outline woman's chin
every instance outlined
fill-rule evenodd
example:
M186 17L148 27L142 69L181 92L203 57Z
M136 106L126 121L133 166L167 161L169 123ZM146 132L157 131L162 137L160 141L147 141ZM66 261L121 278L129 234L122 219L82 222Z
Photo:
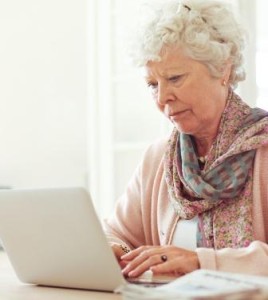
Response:
M192 127L188 126L184 126L181 124L180 124L173 122L173 124L177 129L180 133L189 134L190 134L190 135L194 133L194 131Z

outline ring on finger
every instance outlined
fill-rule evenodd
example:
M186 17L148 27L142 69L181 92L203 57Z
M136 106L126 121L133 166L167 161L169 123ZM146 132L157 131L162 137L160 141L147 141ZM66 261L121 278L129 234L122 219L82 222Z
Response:
M168 259L169 258L165 255L161 255L161 258L162 262L166 262Z

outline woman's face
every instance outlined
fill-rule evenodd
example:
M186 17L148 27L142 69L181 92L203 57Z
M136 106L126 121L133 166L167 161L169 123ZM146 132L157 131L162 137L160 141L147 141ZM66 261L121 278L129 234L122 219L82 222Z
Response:
M221 115L225 107L228 90L228 88L222 84L224 78L216 78L211 76L207 67L203 64L188 57L176 48L168 48L161 57L163 59L159 62L155 61L149 61L145 67L145 78L148 85L151 90L153 98L159 109L177 128L181 132L189 134L198 137L204 137L216 134Z

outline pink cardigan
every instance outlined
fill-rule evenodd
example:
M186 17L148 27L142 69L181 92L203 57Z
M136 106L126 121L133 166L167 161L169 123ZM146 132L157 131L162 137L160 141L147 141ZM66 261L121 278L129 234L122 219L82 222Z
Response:
M176 226L179 219L169 201L166 183L163 170L163 157L165 150L167 139L158 141L150 146L145 153L142 161L128 185L126 191L118 201L113 215L105 221L104 227L110 242L121 243L126 245L131 248L135 248L144 245L162 245L171 244ZM268 229L268 145L257 150L254 167L253 198L253 223L255 239L247 248L214 250L210 248L197 248L196 251L198 255L201 268L207 269L268 276Z

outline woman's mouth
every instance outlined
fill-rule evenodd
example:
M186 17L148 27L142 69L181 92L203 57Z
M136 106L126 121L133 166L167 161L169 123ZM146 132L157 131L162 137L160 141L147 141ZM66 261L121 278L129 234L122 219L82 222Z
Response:
M184 117L184 115L189 111L187 110L182 110L184 111L173 112L169 114L169 118L171 121L175 121L183 117Z

